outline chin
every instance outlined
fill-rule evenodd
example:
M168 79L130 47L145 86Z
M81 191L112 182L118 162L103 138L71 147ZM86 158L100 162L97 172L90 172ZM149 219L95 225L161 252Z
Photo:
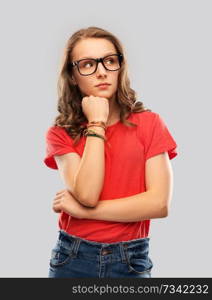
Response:
M96 93L96 96L101 97L103 97L108 98L108 99L113 97L113 94L109 93L106 91L100 91Z

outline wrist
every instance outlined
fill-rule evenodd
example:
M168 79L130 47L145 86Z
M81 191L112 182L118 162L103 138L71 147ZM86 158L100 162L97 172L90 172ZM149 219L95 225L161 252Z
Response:
M81 216L81 218L86 219L97 219L97 209L98 203L96 207L85 207L85 208L82 213Z
M105 129L103 127L97 126L91 126L86 129L94 131L97 133L104 135L105 133Z
M94 122L95 123L97 122L100 123L98 122L106 124L107 123L107 119L101 118L91 118L93 119L88 119L88 123L93 123Z
M106 129L106 122L102 121L89 121L87 125L87 128L92 127L100 127L104 129Z

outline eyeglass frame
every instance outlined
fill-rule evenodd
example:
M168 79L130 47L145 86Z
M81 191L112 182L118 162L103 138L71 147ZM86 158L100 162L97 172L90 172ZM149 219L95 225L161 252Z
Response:
M98 65L101 62L104 67L107 71L116 71L120 69L121 68L121 64L123 60L123 55L120 53L114 53L116 54L111 54L104 57L98 58L94 59L96 58L88 58L82 59L72 62L69 64L71 68L75 66L77 66L78 71L80 75L84 76L88 76L93 74L97 71ZM79 67L79 63L84 60L90 60L88 59L96 61L96 67L94 71L92 73L88 74L82 74L80 71ZM107 68L104 64L103 60L108 57L110 57L111 56L118 56L119 64L120 67L119 68L115 70L111 70L107 69Z

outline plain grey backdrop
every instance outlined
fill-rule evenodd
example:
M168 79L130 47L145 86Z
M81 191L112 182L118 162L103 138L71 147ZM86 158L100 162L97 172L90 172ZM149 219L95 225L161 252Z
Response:
M212 2L205 0L175 0L118 1L108 0L104 2L96 1L49 1L11 1L1 1L0 14L1 48L0 63L1 89L1 205L0 209L1 251L0 277L47 277L50 252L57 238L58 226L58 215L53 212L52 203L55 193L64 187L57 171L47 168L43 162L45 154L45 133L57 114L57 92L56 87L58 70L63 49L68 38L78 29L90 26L102 27L114 33L122 42L126 50L132 87L137 91L139 101L143 101L145 105L162 116L178 145L178 156L171 161L174 173L174 188L170 214L167 218L152 220L150 234L150 255L154 265L151 277L211 277L212 264L211 259L211 201L211 149L212 51L211 38L212 21L211 16Z

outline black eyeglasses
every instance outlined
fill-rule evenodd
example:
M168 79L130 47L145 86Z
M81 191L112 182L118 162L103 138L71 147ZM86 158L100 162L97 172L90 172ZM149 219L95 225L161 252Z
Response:
M72 67L77 66L79 73L84 76L90 75L96 72L98 65L99 62L101 62L105 69L109 71L116 71L120 69L121 68L121 64L123 60L123 55L121 54L114 54L103 57L95 59L91 58L83 59L70 63L70 67Z

